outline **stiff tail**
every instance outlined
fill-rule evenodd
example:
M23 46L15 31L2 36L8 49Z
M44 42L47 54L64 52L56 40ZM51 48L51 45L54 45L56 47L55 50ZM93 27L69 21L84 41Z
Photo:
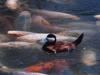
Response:
M84 36L84 33L83 33L73 42L75 45L75 46L79 45L81 43Z

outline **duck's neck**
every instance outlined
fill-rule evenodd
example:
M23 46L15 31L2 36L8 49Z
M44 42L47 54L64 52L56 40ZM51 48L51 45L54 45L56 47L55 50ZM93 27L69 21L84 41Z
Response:
M45 45L46 46L54 45L56 42L53 42L49 43L51 42L46 42Z

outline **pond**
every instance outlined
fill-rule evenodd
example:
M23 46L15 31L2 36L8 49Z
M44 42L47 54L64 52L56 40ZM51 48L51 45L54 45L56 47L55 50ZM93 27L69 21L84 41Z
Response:
M94 18L94 15L100 13L100 8L99 10L100 5L99 0L80 0L76 0L72 2L67 4L51 2L51 3L45 0L41 5L43 10L44 9L56 11L65 12L73 14L75 14L81 18L79 20L75 20L61 19L48 19L48 21L56 26L58 26L67 30L62 33L60 33L60 34L77 36L77 38L79 34L84 33L84 37L80 45L71 53L64 52L66 53L51 54L45 53L44 51L40 51L36 48L37 49L20 49L12 48L14 49L8 48L0 49L0 66L5 66L11 68L9 69L14 69L14 73L4 72L0 71L0 75L33 75L35 74L20 74L21 71L24 71L25 68L29 66L39 64L37 65L45 64L49 62L53 64L53 66L54 67L49 70L48 68L47 70L43 69L40 73L43 73L49 75L99 75L100 73L100 38L99 40L100 36L99 34L100 32L98 23L97 25L98 20ZM41 32L46 32L41 30L41 26L40 28L36 27L35 30L40 33ZM35 31L31 28L30 32L34 32ZM16 73L17 70L20 73L18 74ZM36 0L32 0L34 5L34 1ZM52 65L49 65L49 67L52 66ZM23 22L23 17L22 20ZM39 75L41 74L36 74ZM34 6L33 8L35 8ZM51 33L50 31L49 33ZM35 66L34 68L36 68ZM8 69L7 71L9 71ZM87 5L89 6L86 6ZM32 9L32 6L31 7Z

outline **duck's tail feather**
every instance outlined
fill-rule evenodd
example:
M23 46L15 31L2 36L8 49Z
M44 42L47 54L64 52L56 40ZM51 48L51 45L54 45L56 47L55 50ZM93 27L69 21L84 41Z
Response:
M75 46L79 45L81 43L84 36L84 33L83 33L73 42L75 45Z

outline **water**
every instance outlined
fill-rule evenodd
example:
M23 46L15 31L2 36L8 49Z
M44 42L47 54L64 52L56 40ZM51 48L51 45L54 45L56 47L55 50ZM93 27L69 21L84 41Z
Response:
M44 1L42 4L42 8L46 9L59 11L71 13L79 15L81 18L81 19L77 21L73 21L67 20L66 22L66 19L62 20L54 20L56 21L49 20L52 22L56 23L60 23L60 25L58 26L65 27L66 29L66 34L69 33L83 33L85 34L84 38L82 42L78 47L78 48L71 53L72 54L65 53L57 54L53 54L49 55L44 52L34 52L34 50L28 49L29 50L25 49L24 50L22 49L1 49L0 51L0 55L1 65L5 65L9 67L14 68L22 69L30 65L32 65L36 63L43 62L51 60L60 59L66 60L66 63L70 63L70 69L67 65L66 68L63 68L62 72L59 73L59 75L93 75L99 75L100 73L100 39L100 34L99 36L100 31L97 25L96 24L96 20L93 16L96 14L100 13L100 8L99 10L100 4L99 0L76 0L71 4L60 4ZM58 72L52 70L46 74L53 75L58 75ZM88 57L92 57L93 58L88 58ZM86 54L86 58L85 56Z

